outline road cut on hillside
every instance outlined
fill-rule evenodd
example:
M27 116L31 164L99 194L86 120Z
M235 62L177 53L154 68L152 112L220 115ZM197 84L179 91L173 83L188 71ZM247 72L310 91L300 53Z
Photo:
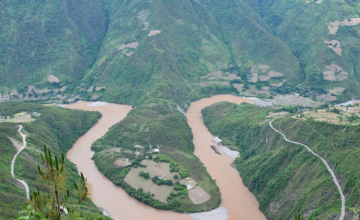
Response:
M340 185L333 171L328 164L327 161L310 149L307 145L297 142L289 140L283 133L273 127L272 122L271 120L269 123L269 124L272 129L276 132L283 136L283 137L287 142L303 146L304 147L315 156L319 158L325 165L327 169L330 173L336 186L337 186L339 193L341 197L341 211L340 215L339 220L343 220L345 215L345 197L342 190Z
M11 162L11 175L20 183L24 186L26 194L26 198L29 200L30 199L29 192L29 188L27 184L24 180L16 179L14 173L14 168L16 159L19 154L25 149L26 145L26 137L22 132L21 134L22 127L23 129L22 125L20 125L18 131L18 132L22 137L22 143L23 143L21 148L14 156Z

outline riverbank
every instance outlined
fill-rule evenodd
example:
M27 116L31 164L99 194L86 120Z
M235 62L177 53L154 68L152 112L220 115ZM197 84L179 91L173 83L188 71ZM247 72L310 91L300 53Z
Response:
M125 118L132 107L114 104L105 103L92 104L85 102L79 102L65 107L67 108L101 112L102 117L97 124L84 135L74 144L72 149L68 152L67 157L76 164L79 170L87 177L92 189L92 200L97 206L102 208L115 219L141 219L142 216L147 216L148 220L155 219L191 219L190 216L173 212L157 210L150 207L136 200L124 192L120 187L116 186L99 171L91 158L93 154L91 150L91 145L105 134L111 126ZM238 103L246 102L253 103L250 99L236 97L229 95L220 95L194 102L187 111L186 116L194 134L195 153L205 165L212 178L216 179L222 194L221 208L213 210L218 213L219 219L265 219L264 215L259 211L256 199L246 187L242 183L241 179L234 169L230 165L234 160L226 155L220 156L214 160L214 153L209 146L214 138L206 128L202 120L201 113L201 109L216 102L227 101ZM196 219L212 219L208 212L192 215ZM205 142L206 147L202 144Z
M156 220L160 219L177 220L187 220L191 219L188 215L167 211L157 210L146 205L136 200L129 195L121 188L115 185L109 180L99 171L91 157L92 156L91 145L105 134L110 127L122 120L123 120L131 109L130 106L114 104L93 104L86 102L78 102L64 107L74 109L79 109L89 111L99 111L102 115L101 119L90 130L77 140L67 154L67 158L76 164L77 164L78 170L84 174L88 180L88 182L91 186L91 200L99 207L101 207L115 219L123 220L142 219L145 215L147 220Z
M220 206L227 209L228 219L246 220L250 219L255 220L266 219L262 212L258 209L259 205L255 197L243 183L241 178L237 172L230 165L235 160L224 154L220 155L214 153L210 146L215 137L212 135L204 124L201 112L202 109L215 103L224 101L239 104L244 102L252 104L254 103L252 99L238 97L231 95L217 95L210 98L206 98L192 103L186 113L186 116L193 133L193 140L195 147L194 154L203 162L211 176L215 180L221 191L222 199Z
M297 214L301 213L304 218L327 219L346 219L353 215L344 208L343 194L346 198L346 205L353 206L358 203L359 194L358 190L359 182L356 176L360 175L358 168L360 150L357 144L360 138L359 131L359 126L336 125L312 120L296 120L290 115L286 117L274 120L271 125L286 136L287 140L274 131L269 124L269 116L274 109L270 107L261 108L253 105L236 105L228 103L219 103L203 109L203 116L206 125L212 133L222 139L224 144L240 152L241 156L235 160L234 164L239 171L244 183L258 199L261 210L269 220L286 219L292 219ZM329 172L323 161L309 152L305 146L309 147L312 151L325 160L333 172ZM334 184L335 176L338 184ZM345 210L345 218L342 217Z

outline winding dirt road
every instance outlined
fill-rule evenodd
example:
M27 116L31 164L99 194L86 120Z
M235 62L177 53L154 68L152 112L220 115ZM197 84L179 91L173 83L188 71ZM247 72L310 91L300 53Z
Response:
M23 125L19 125L18 133L22 136L22 143L23 143L21 148L14 156L11 162L11 175L20 183L24 186L26 193L26 197L28 200L30 199L29 194L29 188L26 182L22 180L18 179L15 178L14 171L15 162L18 155L25 149L26 145L26 135L22 134L21 131L23 127L21 126Z
M301 143L292 141L288 139L287 138L283 133L273 127L272 122L271 120L269 123L269 124L272 129L276 132L283 136L283 137L287 142L303 146L304 147L315 156L319 158L325 165L327 169L330 173L332 177L334 182L337 187L341 197L341 213L339 219L339 220L343 220L345 215L345 197L342 190L340 185L333 171L328 164L327 161L317 154L311 150L308 146Z

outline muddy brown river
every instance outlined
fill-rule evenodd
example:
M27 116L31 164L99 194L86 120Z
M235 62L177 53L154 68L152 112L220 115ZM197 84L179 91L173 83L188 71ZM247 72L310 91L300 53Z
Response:
M204 125L201 113L201 109L218 102L225 101L238 104L245 102L254 104L251 99L243 98L230 95L218 95L210 98L206 98L192 103L187 112L186 115L188 123L192 130L195 149L194 153L204 164L213 179L215 179L220 189L222 197L221 207L225 207L228 211L229 220L255 220L266 219L262 212L258 208L258 203L255 197L243 183L241 178L230 165L234 160L222 153L221 155L215 154L209 145L213 144L214 136L210 133L205 125Z
M179 220L192 219L187 215L169 211L157 210L141 203L131 197L123 190L120 187L116 186L99 171L91 158L92 153L91 148L92 143L103 136L107 132L110 127L124 119L131 109L129 106L114 104L99 104L91 105L87 102L78 102L65 107L72 109L79 109L91 111L98 111L102 113L102 118L90 130L77 140L71 149L67 154L67 158L76 164L80 172L83 172L88 181L91 186L91 200L98 206L105 209L115 220ZM192 103L186 114L189 124L193 131L195 148L195 153L204 164L212 177L216 180L222 195L222 202L220 205L228 210L228 215L230 220L255 220L266 219L258 208L258 202L252 193L244 186L240 177L230 165L234 160L224 154L220 155L214 153L210 146L211 142L214 138L207 129L203 122L201 114L201 109L214 103L222 101L227 101L235 103L247 102L252 103L252 100L228 95L218 95Z

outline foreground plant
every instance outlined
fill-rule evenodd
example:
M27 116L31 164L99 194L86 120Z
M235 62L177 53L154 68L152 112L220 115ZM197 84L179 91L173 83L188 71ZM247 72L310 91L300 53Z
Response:
M30 197L30 200L26 210L20 212L21 217L17 219L50 219L55 220L76 218L75 210L76 210L81 202L83 202L88 195L88 190L86 185L87 181L84 177L83 173L81 173L81 178L79 184L74 183L74 187L76 194L77 201L72 208L69 207L70 197L70 189L65 187L66 183L64 179L64 154L62 153L60 159L56 154L53 158L50 151L44 144L44 154L41 154L42 161L45 165L44 170L38 164L38 171L40 176L44 183L46 189L46 193L42 193L38 188Z
M300 215L302 214L299 214L295 215L295 220L315 220L312 218L305 219L305 218Z
M360 206L356 205L353 207L349 209L354 213L355 218L356 216L358 220L360 220L360 214L359 216L360 212Z

